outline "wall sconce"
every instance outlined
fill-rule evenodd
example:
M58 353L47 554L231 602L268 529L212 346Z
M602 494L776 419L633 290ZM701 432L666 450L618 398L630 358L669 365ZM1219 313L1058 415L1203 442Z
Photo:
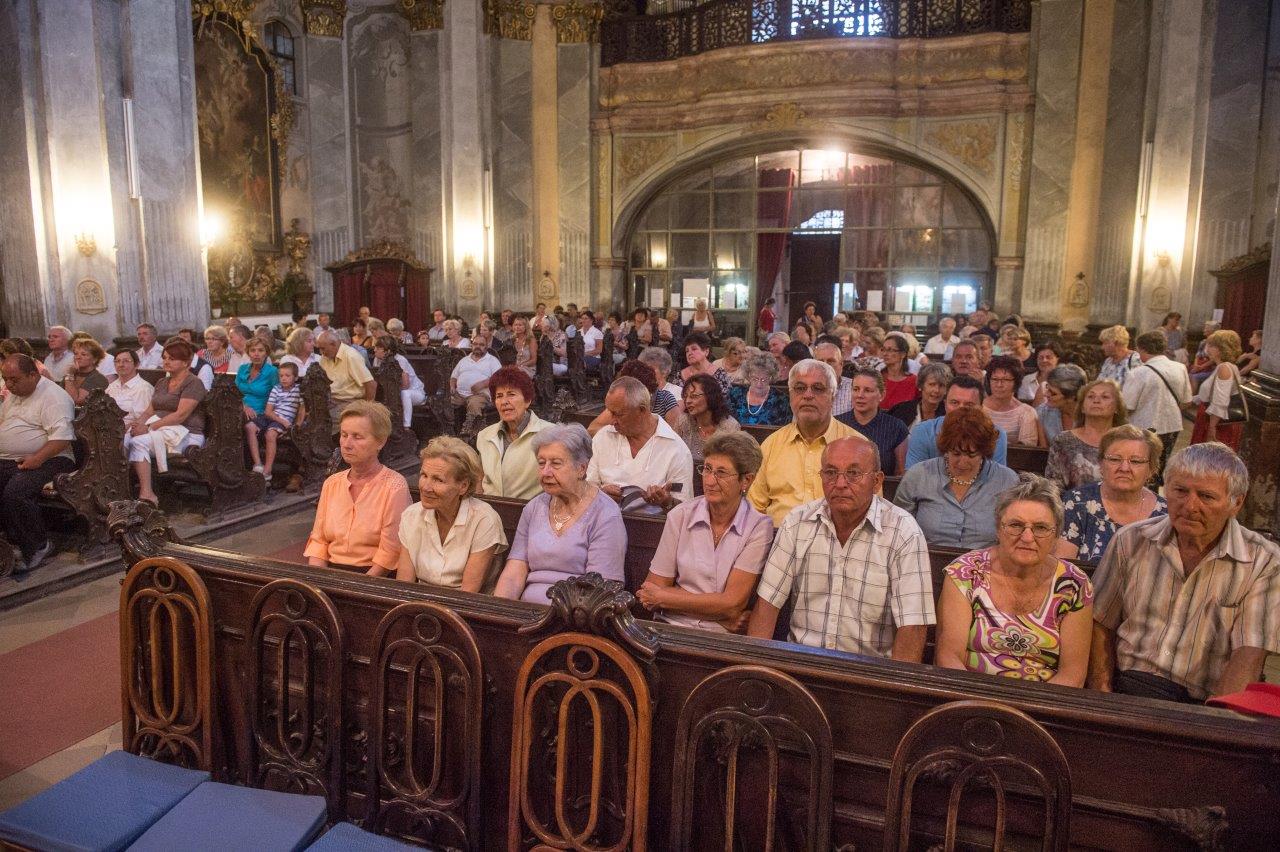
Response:
M96 239L92 233L86 232L82 232L75 235L75 240L76 246L80 254L87 258L93 256L97 251Z
M1156 252L1157 265L1161 268L1170 268L1172 261L1169 252L1164 250L1161 250Z

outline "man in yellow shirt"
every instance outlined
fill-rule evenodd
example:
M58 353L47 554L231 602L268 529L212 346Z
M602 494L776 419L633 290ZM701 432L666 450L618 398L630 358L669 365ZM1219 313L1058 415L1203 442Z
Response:
M350 346L341 342L333 331L325 331L316 338L316 348L321 354L320 364L330 381L330 414L335 432L338 428L342 410L351 402L358 399L373 401L376 393L376 383L364 359Z
M822 452L828 443L850 437L866 440L855 430L833 419L832 410L838 378L830 366L816 359L804 359L795 364L789 372L788 387L793 415L792 423L780 428L764 441L761 448L764 456L760 470L748 493L748 498L757 510L769 514L777 527L794 507L824 497L820 474Z

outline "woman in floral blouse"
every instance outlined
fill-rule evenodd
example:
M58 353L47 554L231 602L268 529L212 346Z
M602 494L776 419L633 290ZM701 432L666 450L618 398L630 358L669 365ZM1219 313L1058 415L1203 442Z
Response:
M1055 486L1036 475L1023 473L1018 484L1001 495L996 507L997 545L968 553L948 565L938 605L936 664L945 667L1078 687L1085 683L1091 636L1093 591L1087 576L1076 566L1051 554L1062 525L1063 511Z

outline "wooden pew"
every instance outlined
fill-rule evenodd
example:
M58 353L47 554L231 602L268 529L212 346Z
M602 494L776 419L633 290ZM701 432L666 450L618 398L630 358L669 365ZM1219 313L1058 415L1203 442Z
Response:
M555 586L550 607L181 545L150 506L118 502L111 519L130 570L122 589L123 742L125 749L211 770L217 780L322 795L332 820L359 820L366 828L435 847L528 849L533 846L692 850L736 848L876 849L909 837L912 849L941 844L951 826L964 848L1086 846L1113 849L1265 849L1280 835L1280 720L1244 718L1229 712L819 651L633 620L623 591L590 576ZM595 828L571 843L550 813L558 812L580 831L594 813Z
M382 463L394 469L401 469L414 465L417 459L418 441L416 434L410 429L403 426L403 401L400 393L403 370L394 358L389 358L372 371L377 387L375 398L389 410L393 432L379 456Z
M104 544L110 541L106 523L111 502L132 498L129 467L123 446L125 428L122 411L113 398L100 389L93 389L83 405L78 408L75 421L77 470L56 475L53 485L58 496L88 523L88 539L95 544Z

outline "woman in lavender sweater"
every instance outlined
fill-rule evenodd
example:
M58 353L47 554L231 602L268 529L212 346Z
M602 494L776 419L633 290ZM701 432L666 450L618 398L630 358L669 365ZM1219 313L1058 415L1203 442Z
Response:
M615 502L596 487L585 482L592 451L591 439L583 425L572 423L541 431L532 441L543 493L531 499L523 510L505 567L494 590L497 596L547 604L547 591L553 583L594 571L609 579L624 581L624 561L627 539L621 512Z

